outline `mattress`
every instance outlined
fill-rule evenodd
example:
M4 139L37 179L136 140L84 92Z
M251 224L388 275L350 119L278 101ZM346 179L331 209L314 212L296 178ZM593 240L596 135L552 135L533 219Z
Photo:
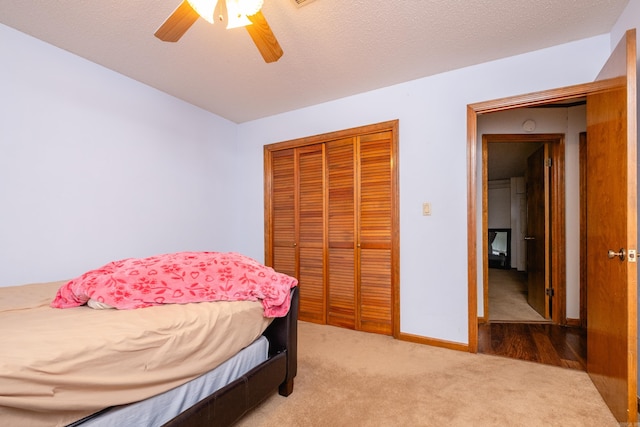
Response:
M0 335L4 339L0 351L0 418L4 425L37 426L63 426L105 408L139 401L164 392L194 379L216 367L257 339L272 320L264 317L261 302L244 301L173 304L130 310L95 310L85 306L67 309L54 309L49 304L64 281L15 287L0 288Z
M160 426L214 392L239 378L244 374L268 359L269 341L262 335L257 340L211 371L187 383L163 393L144 400L127 405L111 408L96 416L72 426L95 427L146 426L151 427Z

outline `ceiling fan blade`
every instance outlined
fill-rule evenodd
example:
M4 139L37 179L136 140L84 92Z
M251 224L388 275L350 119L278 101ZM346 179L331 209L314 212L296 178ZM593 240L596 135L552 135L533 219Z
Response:
M171 42L177 42L198 18L199 16L197 12L192 8L186 0L184 0L173 12L156 31L154 35L162 41Z
M266 63L276 62L283 54L283 51L261 11L258 11L257 13L251 16L247 16L253 25L247 25L246 28Z

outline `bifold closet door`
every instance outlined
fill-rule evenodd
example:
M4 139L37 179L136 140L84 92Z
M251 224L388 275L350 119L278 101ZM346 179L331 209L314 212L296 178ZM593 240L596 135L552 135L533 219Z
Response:
M278 271L295 276L299 279L301 320L390 335L396 334L398 257L397 157L397 122L388 122L381 126L375 125L318 138L287 141L266 147L265 162L266 261Z
M392 266L392 136L391 132L382 132L327 142L328 230L328 306L327 323L350 328L389 335L393 333Z
M392 262L392 221L393 215L392 180L392 132L382 132L358 137L359 164L357 182L359 182L358 208L359 207L357 252L359 292L359 330L389 335L393 333Z
M323 144L317 144L310 146L273 152L271 157L272 213L272 244L273 268L278 271L298 278L300 294L299 319L319 323L326 323L326 314L324 282L324 242L325 238L324 201L324 185Z
M319 323L326 323L324 249L325 244L324 185L324 148L321 144L296 149L298 178L297 183L297 242L299 271L297 276L300 283L300 306L299 319Z
M326 143L328 202L328 261L327 294L327 324L355 329L358 324L356 302L357 283L356 278L356 230L357 226L355 181L356 161L355 151L356 147L355 138L347 138Z
M271 156L271 204L272 238L271 244L272 250L272 267L277 271L294 277L298 277L296 249L296 237L295 220L296 216L295 185L295 149L274 151Z

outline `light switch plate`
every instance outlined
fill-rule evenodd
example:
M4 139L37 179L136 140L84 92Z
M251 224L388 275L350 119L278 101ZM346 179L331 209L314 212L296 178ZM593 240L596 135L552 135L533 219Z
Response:
M424 204L423 202L422 210L423 216L430 216L431 214L431 208L430 203L425 202Z

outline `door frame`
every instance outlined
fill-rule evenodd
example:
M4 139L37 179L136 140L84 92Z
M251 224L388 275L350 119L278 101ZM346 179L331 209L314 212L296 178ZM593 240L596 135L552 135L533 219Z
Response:
M549 205L550 219L549 230L544 231L550 237L548 241L549 253L545 253L545 262L549 266L550 274L550 285L554 290L552 315L551 319L554 324L566 325L566 264L565 187L565 135L558 133L548 134L486 134L482 136L482 224L483 236L487 236L488 228L488 143L540 143L548 145L548 155L551 160L550 183L550 196ZM488 322L489 311L488 306L489 297L488 282L488 244L487 239L483 237L483 299L484 315L476 320L482 322Z
M478 182L481 178L478 174L478 142L477 127L478 115L521 108L555 103L561 101L574 100L584 97L588 94L606 90L616 83L609 80L603 80L594 82L503 98L471 104L467 104L467 202L468 210L467 221L468 297L468 352L477 353L478 348L478 251L484 249L478 246L479 231L483 232L482 219L478 214ZM486 240L483 233L482 240Z

